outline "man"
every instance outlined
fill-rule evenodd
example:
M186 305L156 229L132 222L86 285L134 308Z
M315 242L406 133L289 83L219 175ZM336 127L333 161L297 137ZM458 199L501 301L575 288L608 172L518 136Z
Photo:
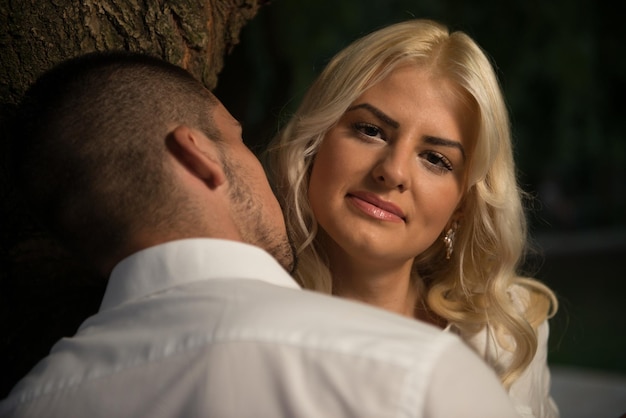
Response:
M492 372L453 335L368 306L302 290L288 275L294 261L280 210L260 164L241 139L241 127L216 98L184 70L154 58L132 53L91 54L67 61L42 76L26 94L15 129L17 178L39 216L65 243L110 278L99 312L85 321L73 338L61 339L0 405L0 416L93 417L451 417L515 417L507 396Z

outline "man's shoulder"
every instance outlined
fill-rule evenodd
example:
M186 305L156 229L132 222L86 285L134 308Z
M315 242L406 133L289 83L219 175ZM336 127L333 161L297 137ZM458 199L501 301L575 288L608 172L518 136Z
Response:
M206 282L201 281L170 289L102 311L83 323L76 336L59 342L48 357L22 383L11 399L0 408L11 409L18 404L43 401L46 393L75 393L65 388L89 391L101 384L127 384L131 377L139 381L158 369L161 383L180 379L181 364L186 364L185 370L210 371L184 374L189 378L214 379L216 388L225 376L254 393L268 380L282 375L289 385L280 385L284 390L305 393L314 389L359 404L359 399L377 397L383 390L386 399L394 400L406 384L419 399L426 393L428 377L450 359L449 353L466 348L458 338L433 326L359 303L300 289L283 287L255 280L216 279ZM353 394L353 382L359 382L359 393ZM421 402L412 398L407 401L411 406Z
M435 326L362 303L307 290L283 288L255 281L242 281L238 283L224 283L228 287L237 287L238 300L228 309L233 313L226 327L230 331L243 327L250 331L267 332L272 335L284 335L290 342L299 341L314 345L314 341L330 349L350 349L361 354L379 352L395 353L399 359L405 355L408 362L416 360L416 349L423 353L440 351L452 344L462 344L458 336L443 331Z

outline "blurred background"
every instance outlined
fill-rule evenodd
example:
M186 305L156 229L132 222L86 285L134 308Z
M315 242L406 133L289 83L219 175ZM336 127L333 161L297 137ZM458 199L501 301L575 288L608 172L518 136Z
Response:
M280 125L295 109L306 89L332 55L356 38L385 25L410 18L433 18L468 33L483 47L494 62L510 110L520 185L535 198L529 209L530 234L537 249L528 256L524 269L553 288L559 297L560 310L551 323L549 359L557 389L567 387L571 395L579 372L591 386L577 388L588 396L593 390L614 396L626 412L626 274L626 37L622 29L623 15L609 1L575 0L534 1L518 0L495 2L484 0L276 0L264 7L242 31L241 42L227 59L215 93L244 125L244 140L259 153ZM578 416L590 416L577 406Z

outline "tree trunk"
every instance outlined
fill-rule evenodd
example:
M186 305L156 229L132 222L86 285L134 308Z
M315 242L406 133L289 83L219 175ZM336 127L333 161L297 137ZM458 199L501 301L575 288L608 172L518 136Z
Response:
M25 205L21 204L7 172L7 137L6 122L13 114L15 105L27 87L44 71L63 60L86 52L118 49L150 53L187 69L211 90L215 88L225 57L238 42L240 30L268 0L0 0L0 196L1 235L0 240L0 370L0 398L4 397L20 377L24 375L35 362L46 354L54 342L63 336L73 335L78 325L89 315L96 312L107 280L86 269L28 217Z

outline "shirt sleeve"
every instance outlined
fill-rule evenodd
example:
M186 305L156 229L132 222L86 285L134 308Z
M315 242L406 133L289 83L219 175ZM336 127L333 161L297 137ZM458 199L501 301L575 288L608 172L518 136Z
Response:
M496 418L519 417L514 408L509 397L492 370L468 347L459 340L459 344L451 344L441 353L438 363L434 368L425 401L425 416L436 418L462 417L469 418Z
M550 394L550 373L547 362L547 353L549 329L548 321L546 319L538 328L538 344L537 351L532 361L520 376L510 387L509 394L515 405L515 407L522 418L559 418L559 413L558 408Z

